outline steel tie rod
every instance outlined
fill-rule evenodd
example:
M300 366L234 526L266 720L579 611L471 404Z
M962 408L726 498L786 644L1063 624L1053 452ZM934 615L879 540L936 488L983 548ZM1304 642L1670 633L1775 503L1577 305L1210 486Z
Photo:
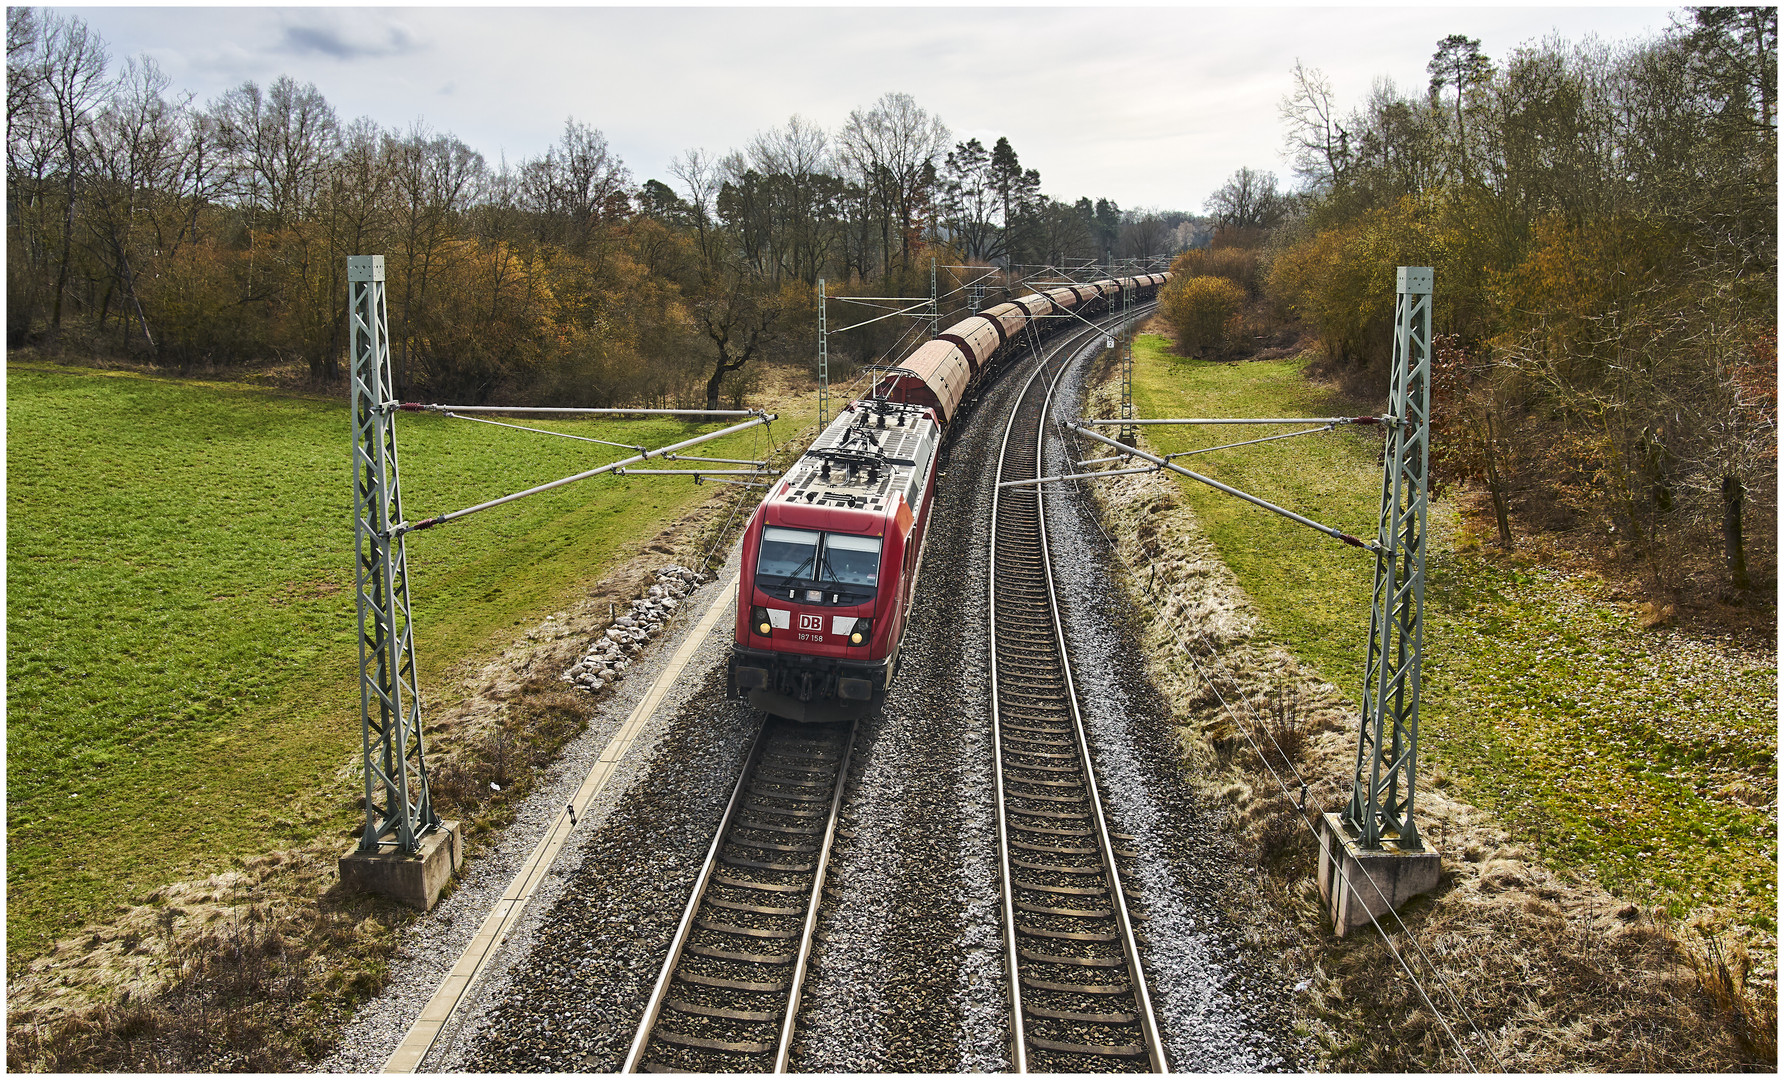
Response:
M1362 416L1358 417L1230 418L1171 418L1149 419L1082 419L1077 423L1089 426L1163 425L1280 425L1305 423L1335 425L1349 424L1364 425L1390 424L1395 418L1386 416Z
M1176 464L1115 440L1078 423L1067 423L1066 428L1076 434L1083 435L1200 482L1315 530L1347 544L1379 555L1384 553L1378 543L1365 541ZM1293 422L1307 422L1303 419Z
M745 430L758 424L767 424L778 418L775 414L757 413L749 420L657 450L646 450L634 456L467 508L423 520L413 524L401 523L392 530L393 536L428 528L581 480L612 472L648 459L704 443Z
M475 416L464 415L447 409L443 414L448 417L484 424L531 432L638 451L643 451L645 447L634 444L623 443L583 436L491 420Z
M396 407L402 411L416 412L561 414L559 415L636 415L710 417L722 418L760 416L766 415L761 409L720 410L634 408L593 408L494 406L466 406L414 403L405 402Z
M1255 445L1313 434L1328 433L1336 429L1336 423L1327 423L1322 426L1289 433L1271 436L1168 454L1166 459L1172 459L1251 445Z
M614 470L614 474L620 476L706 476L739 475L758 477L765 475L765 470L754 469L651 469L619 468Z
M666 460L671 460L748 465L764 468L769 463L764 460L742 459L733 459L693 456L670 453L660 455ZM642 447L633 447L638 450Z

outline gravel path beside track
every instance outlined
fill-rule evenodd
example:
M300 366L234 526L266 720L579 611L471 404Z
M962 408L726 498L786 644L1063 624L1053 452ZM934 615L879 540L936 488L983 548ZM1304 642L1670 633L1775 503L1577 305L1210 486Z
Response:
M631 1034L630 1022L648 990L686 896L685 882L699 866L756 720L742 703L724 702L724 661L732 634L731 622L722 617L583 819L512 934L422 1063L422 1071L552 1069L583 1071L615 1068ZM729 564L678 610L677 627L638 658L581 737L571 743L490 850L475 851L454 891L405 935L385 993L362 1007L320 1072L378 1072L545 831L555 821L599 754L711 603L730 604L719 588L737 568L735 548ZM575 1028L582 1061L530 1050L522 1036L537 1020L520 1020L528 1002ZM569 956L550 957L549 948L564 948L556 931L541 952L541 927L557 924L559 907L575 909L588 942L578 953L596 952L574 976L562 970ZM641 949L659 930L664 942L652 960ZM566 1012L551 998L568 990L579 1004ZM604 1064L605 1028L617 1055Z

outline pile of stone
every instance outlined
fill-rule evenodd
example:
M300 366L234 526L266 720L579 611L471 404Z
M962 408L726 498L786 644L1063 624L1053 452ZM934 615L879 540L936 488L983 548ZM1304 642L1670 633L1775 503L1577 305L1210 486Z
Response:
M629 613L621 615L595 640L582 658L561 675L561 679L589 692L594 692L623 678L626 670L648 641L667 623L683 600L707 579L702 573L672 564L655 572L656 583L650 586L645 597L632 601Z

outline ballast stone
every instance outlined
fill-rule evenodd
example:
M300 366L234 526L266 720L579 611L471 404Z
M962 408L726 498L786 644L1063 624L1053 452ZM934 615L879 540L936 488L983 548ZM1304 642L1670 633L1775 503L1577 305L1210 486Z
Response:
M639 655L642 649L674 614L681 600L707 580L705 575L684 567L672 566L656 571L656 583L648 588L647 595L629 602L629 613L618 617L593 641L584 656L562 674L560 679L592 692L611 682L620 681L629 658Z

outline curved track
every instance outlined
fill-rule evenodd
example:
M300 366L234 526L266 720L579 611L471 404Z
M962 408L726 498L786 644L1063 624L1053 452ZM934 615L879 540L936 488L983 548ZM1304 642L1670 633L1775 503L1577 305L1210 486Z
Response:
M1162 1071L1164 1065L1143 980L1129 975L1138 969L1112 848L1104 827L1053 604L1037 488L1008 489L994 500L992 563L993 707L1005 900L1017 1071ZM624 1062L623 1071L784 1072L855 731L853 725L802 725L769 718L751 751ZM1044 349L1006 429L999 479L1035 475L1046 399L1063 366L1106 330L1085 328Z
M990 623L999 832L1002 846L1006 960L1010 981L1014 1063L1018 1072L1168 1071L1126 905L1116 847L1104 818L1057 610L1039 485L998 489L993 504ZM1056 379L1096 335L1085 332L1059 350L1059 363L1039 365L1011 416L998 466L999 482L1039 476L1044 418Z
M770 718L757 737L635 1036L623 1071L699 1072L784 1072L821 890L854 737L854 725L802 725Z

